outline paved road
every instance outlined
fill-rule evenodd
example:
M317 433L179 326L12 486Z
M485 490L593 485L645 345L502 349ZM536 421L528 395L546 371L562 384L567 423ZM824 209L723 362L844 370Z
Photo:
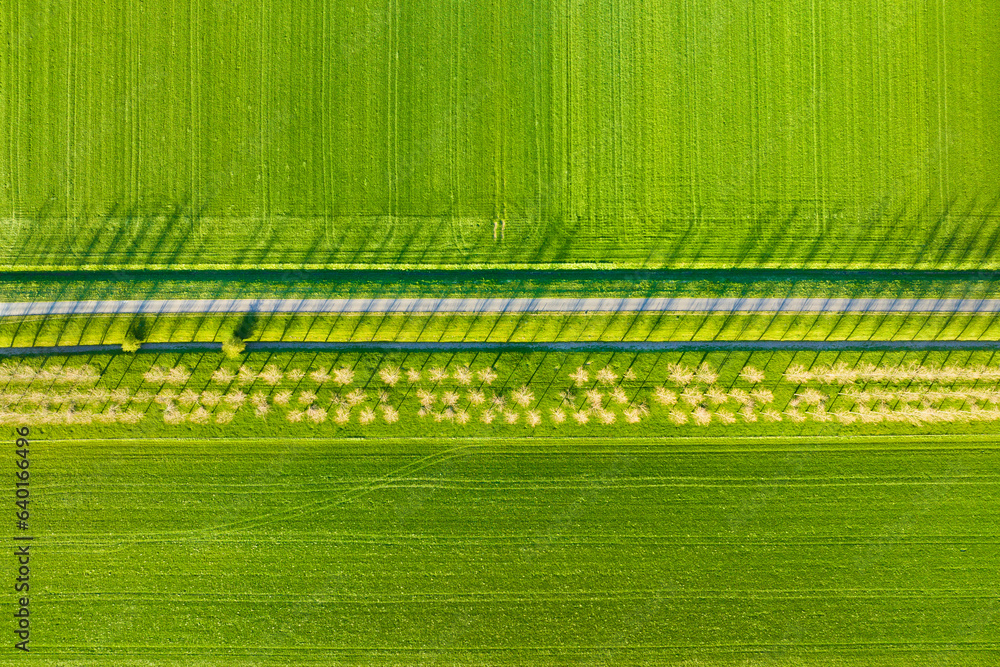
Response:
M0 317L17 316L83 314L173 314L196 313L507 313L635 312L815 312L920 313L1000 313L1000 299L825 298L742 298L724 297L702 298L683 297L677 298L573 298L541 297L537 298L402 298L310 299L128 300L0 303Z

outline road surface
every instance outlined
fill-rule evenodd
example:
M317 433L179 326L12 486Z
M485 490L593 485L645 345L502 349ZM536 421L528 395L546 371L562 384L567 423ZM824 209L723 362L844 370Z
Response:
M444 314L632 312L765 313L796 312L915 313L967 313L990 314L1000 313L1000 299L829 298L715 297L597 298L522 297L518 298L397 298L309 299L221 299L121 300L37 302L0 302L0 317L56 315L172 314L281 313L401 313Z

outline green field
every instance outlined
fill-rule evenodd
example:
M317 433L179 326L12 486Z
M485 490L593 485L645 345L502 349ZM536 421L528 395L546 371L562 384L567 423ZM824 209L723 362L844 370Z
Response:
M34 2L3 0L0 13L0 232L0 265L13 269L134 266L607 266L999 268L1000 72L990 61L1000 47L1000 19L989 0L919 3L783 0L748 3L531 0L494 7L436 0L338 3L279 1Z
M991 341L1000 336L1000 318L992 314L907 314L783 313L687 314L650 312L626 314L590 313L560 314L459 314L449 315L353 314L337 315L281 314L262 316L251 341L318 342L441 342L478 341L527 343L591 341L632 342L671 341L754 341L758 340L811 341L913 341ZM18 347L103 344L120 345L137 317L89 316L36 316L0 321L0 346ZM148 343L216 342L222 344L240 324L242 316L199 315L142 317L149 326Z
M272 665L674 665L678 667L922 667L1000 665L1000 355L1000 315L982 313L706 313L33 315L0 317L0 422L9 450L0 459L6 502L0 665L265 667ZM0 0L0 303L104 300L463 297L761 297L997 299L1000 293L1000 17L995 0L760 0L446 2L442 0ZM748 343L889 342L891 351L745 350ZM30 605L15 594L18 548L31 536ZM698 351L613 347L611 342L725 344ZM16 650L17 615L30 607L30 653ZM435 342L517 343L455 352ZM15 429L29 429L31 447L18 446ZM342 343L398 343L345 350Z
M46 356L0 363L0 425L39 427L49 438L224 437L353 437L375 444L385 438L574 437L597 444L614 437L845 437L870 435L933 436L990 435L996 432L1000 418L1000 362L993 351L964 352L547 352L343 352L253 353L232 361L217 353Z
M954 439L633 440L394 440L264 439L162 440L144 437L126 441L83 440L39 441L33 446L37 590L33 587L38 656L48 665L184 665L377 664L990 665L998 660L995 631L998 546L994 537L1000 505L995 442Z

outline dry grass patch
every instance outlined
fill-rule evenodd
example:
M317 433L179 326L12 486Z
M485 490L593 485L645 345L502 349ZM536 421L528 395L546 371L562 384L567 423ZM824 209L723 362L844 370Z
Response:
M477 376L484 385L491 385L496 380L498 376L490 366L477 371Z
M581 387L588 383L589 379L589 373L582 367L578 367L574 373L569 374L569 378L573 380L575 387Z
M617 381L617 376L610 367L605 367L598 371L595 376L598 383L605 386L613 385Z
M468 367L464 366L455 369L454 376L457 384L461 386L466 386L472 383L473 377L472 371Z
M676 393L663 387L656 387L653 391L653 397L654 401L664 406L670 407L676 404L678 399Z
M618 386L613 389L609 394L609 398L614 402L620 405L628 404L628 397L626 393L622 387Z
M685 412L678 410L672 410L669 415L670 421L679 426L688 423L688 416Z
M315 384L322 385L329 381L332 377L326 367L321 367L309 373L310 378Z
M528 407L534 400L534 394L527 386L523 386L511 393L511 399L518 405L522 407Z
M391 387L396 385L403 376L399 367L388 367L380 370L378 375L383 383Z
M238 370L237 375L237 383L242 385L251 384L256 381L258 373L250 367L246 365L241 365Z
M333 382L340 386L345 386L351 384L355 378L355 373L352 369L344 367L345 368L340 368L333 371Z
M284 378L284 373L274 364L268 364L260 374L259 377L263 382L271 386L274 386L280 384Z
M399 419L399 414L397 410L391 406L383 405L382 407L383 419L387 424L391 424L396 423Z
M217 384L223 384L227 385L231 384L236 377L234 373L227 369L223 368L219 368L212 373L211 378L212 381Z
M327 418L327 414L326 410L316 405L310 405L305 412L307 418L314 423L321 423L325 422ZM350 412L343 408L339 408L335 419L339 425L345 423L350 419Z

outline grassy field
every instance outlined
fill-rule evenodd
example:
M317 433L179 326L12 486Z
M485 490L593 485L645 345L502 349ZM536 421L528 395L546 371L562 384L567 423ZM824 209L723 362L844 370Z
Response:
M297 315L285 314L261 316L251 341L422 342L481 341L498 342L650 341L847 340L942 340L988 341L1000 338L1000 318L995 315L795 313L719 314L634 313L630 314L564 314L410 315L398 314ZM121 344L135 317L95 316L36 316L0 321L0 347L19 347L92 344ZM184 316L150 316L141 319L148 324L148 342L224 342L240 324L242 316L192 315Z
M441 437L577 437L597 443L613 437L860 436L875 434L926 435L993 434L1000 419L1000 364L994 352L731 352L357 353L252 353L241 361L228 360L218 353L157 353L134 356L40 357L0 364L0 424L39 426L50 438L221 437L287 437L352 436L376 444L382 439L433 435Z
M147 348L139 353L0 356L0 423L9 435L6 475L30 476L31 588L31 654L14 649L15 593L0 601L8 622L0 665L226 666L631 664L688 667L879 667L999 664L1000 359L995 351L432 352L318 351L182 352ZM704 296L998 298L1000 291L1000 14L989 0L911 2L535 0L508 3L281 0L0 0L0 301L459 296ZM139 329L144 342L262 342L899 341L1000 341L996 315L799 313L582 314L74 316L0 319L0 346L120 345ZM30 465L14 451L17 428L31 427ZM15 514L0 525L14 576Z
M391 272L259 271L125 271L66 273L9 272L0 274L0 299L4 302L145 299L417 297L503 296L562 297L599 296L643 297L656 296L810 297L953 298L972 299L1000 297L1000 283L988 272L951 273L933 272L906 273L874 271L861 274L836 271L720 271L700 272L676 271L395 271Z
M623 0L578 5L564 0L534 0L499 7L440 2L247 2L31 2L7 0L0 5L0 114L0 265L9 269L150 266L706 266L995 268L999 267L1000 73L988 60L1000 47L1000 21L989 0L897 4L850 0L833 5L797 0L734 6L720 2L660 4Z
M407 439L374 441L281 438L82 440L49 440L42 436L33 446L33 594L36 652L48 665L523 664L902 665L995 665L996 568L1000 493L995 442L957 438L759 439L649 441Z

